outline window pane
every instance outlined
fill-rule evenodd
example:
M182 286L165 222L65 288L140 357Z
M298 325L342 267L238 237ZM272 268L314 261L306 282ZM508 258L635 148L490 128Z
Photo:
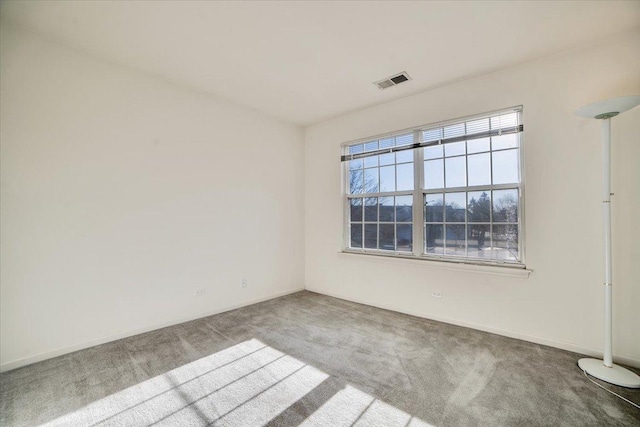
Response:
M358 198L354 199L350 199L350 220L354 222L361 222L363 217L362 200L361 198Z
M351 232L350 247L355 248L362 248L362 235L363 231L362 227L362 223L352 223L351 226Z
M397 191L413 190L414 186L413 163L407 163L405 164L401 164L396 166L397 172Z
M493 169L493 184L517 183L519 182L518 165L518 149L517 149L495 152L492 153Z
M518 248L518 229L517 225L493 225L493 258L500 260L507 260L516 261L519 259Z
M485 222L487 223L491 221L490 213L491 207L490 196L490 192L479 191L477 192L468 192L468 199L467 208L468 214L467 222Z
M395 138L396 146L400 146L409 145L413 143L413 135L414 134L410 133L408 134L397 136Z
M441 145L435 145L433 146L426 147L422 150L424 150L424 159L427 160L432 159L439 158L443 157L443 146Z
M444 254L444 246L443 231L444 229L442 224L427 224L425 227L425 253L438 254Z
M390 166L380 167L380 192L395 191L396 184L395 181L395 166Z
M376 167L378 166L379 156L370 156L364 158L364 166L365 168L372 167Z
M396 153L396 162L398 163L402 163L413 162L413 158L414 150L403 150L405 151L400 151Z
M350 194L358 194L363 193L363 187L364 189L363 180L363 170L354 170L350 172Z
M349 154L353 154L362 153L363 151L363 144L359 144L357 145L353 145L349 147Z
M518 134L507 134L499 136L492 138L492 150L499 150L509 148L518 148Z
M455 158L447 158L445 161L446 179L445 183L447 188L456 187L462 187L466 186L466 161L465 157L457 157Z
M349 161L349 169L351 170L358 169L362 169L363 167L363 159L357 159Z
M450 143L444 145L445 152L445 156L450 157L450 156L463 155L465 154L465 141L460 141L462 142Z
M396 251L405 251L409 252L413 251L412 242L412 224L396 224Z
M443 159L438 159L436 160L430 160L424 162L424 183L425 189L444 188L444 176Z
M467 140L467 153L470 154L481 152L485 152L490 150L490 138L481 138L477 139Z
M445 196L445 222L465 222L466 192L459 192L457 193L446 193Z
M472 134L489 131L490 129L489 125L489 121L488 117L483 119L474 120L466 123L466 135Z
M391 137L387 138L386 138L379 140L379 148L381 149L385 148L389 148L393 147L393 138Z
M436 141L442 139L442 128L436 128L432 129L426 130L422 132L422 141L427 142L432 141Z
M427 194L424 196L425 200L425 222L444 222L444 211L443 194Z
M493 191L493 222L518 222L518 189L512 189L510 190L499 190Z
M509 113L498 116L491 117L491 129L497 129L507 127L512 127L518 125L518 114L515 112Z
M378 149L379 148L378 143L378 141L372 141L364 144L364 148L365 152L370 151L374 151Z
M481 258L485 257L485 248L490 246L490 224L468 224L468 233L467 240L468 250L467 257Z
M364 198L365 202L364 213L365 221L369 221L374 222L378 220L378 199L374 197L375 198Z
M461 136L465 134L465 123L457 123L459 124L455 124L443 127L444 138L449 138L454 137Z
M395 163L395 154L393 153L387 153L389 154L384 154L379 156L379 158L380 166L391 165Z
M373 193L378 192L379 185L378 180L378 168L374 168L372 169L364 169L365 174L364 177L364 192L369 193Z
M384 222L394 222L394 197L379 197L379 221Z
M481 185L486 185L491 184L491 172L490 153L485 153L483 154L479 154L468 156L468 186Z
M377 228L378 228L377 224L364 224L364 247L370 249L377 249Z
M466 239L465 226L464 224L456 225L447 224L445 227L445 234L446 238L445 247L446 251L444 252L448 255L463 256L466 254Z
M395 250L395 238L394 234L395 228L394 224L380 224L379 229L379 249L386 250L391 250L391 251Z
M412 214L413 196L396 196L396 222L412 222Z

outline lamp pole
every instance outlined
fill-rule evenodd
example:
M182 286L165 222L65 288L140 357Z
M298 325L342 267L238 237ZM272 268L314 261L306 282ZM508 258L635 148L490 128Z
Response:
M604 236L605 265L604 278L604 335L603 360L588 358L579 359L578 364L583 371L597 378L615 385L631 388L640 388L640 376L629 370L620 366L613 364L612 355L612 255L611 232L611 118L623 112L640 105L640 96L628 96L602 101L579 108L576 112L579 117L592 118L602 120L603 168L603 188L602 201Z
M605 264L604 283L604 315L605 319L604 330L604 340L603 361L605 366L610 368L613 366L612 357L612 255L611 232L611 144L611 115L602 119L603 163L603 196L602 205L603 215L604 237Z

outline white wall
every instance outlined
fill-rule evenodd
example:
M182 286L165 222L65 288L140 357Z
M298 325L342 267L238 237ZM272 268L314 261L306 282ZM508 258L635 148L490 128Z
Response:
M303 288L303 180L303 130L268 118L248 110L42 39L2 23L0 40L1 112L1 361L3 370L111 339ZM206 295L194 297L195 289L205 287ZM246 276L249 287L241 289L240 280Z
M601 163L600 122L577 118L572 112L582 105L609 97L640 94L640 30L610 37L593 45L360 111L306 128L305 169L306 285L308 289L365 303L597 355L602 349L602 296L603 256L601 222ZM491 111L520 104L524 105L526 200L526 264L533 272L528 279L438 268L437 264L416 261L400 262L356 255L339 255L342 243L342 215L340 143L400 129ZM613 119L613 148L614 326L614 355L624 362L640 367L640 223L640 107ZM443 294L442 300L430 297L435 290Z
M640 31L622 34L577 50L353 113L307 128L305 146L301 130L248 110L42 39L2 23L0 30L0 147L1 171L0 368L4 370L104 341L300 289L305 283L309 289L371 304L590 353L601 350L602 251L600 221L600 123L575 117L574 108L602 98L640 93ZM386 132L520 104L524 104L525 144L527 266L535 272L527 279L446 269L423 262L399 262L338 254L342 244L342 207L339 154L342 142ZM640 367L640 310L640 225L640 108L614 119L614 354L622 360ZM207 289L205 296L192 296L199 286ZM248 289L240 288L241 277L249 278ZM433 291L442 291L443 299L430 298Z

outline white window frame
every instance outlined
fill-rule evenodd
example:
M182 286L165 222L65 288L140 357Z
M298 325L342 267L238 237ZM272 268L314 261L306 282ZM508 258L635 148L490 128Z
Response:
M343 205L343 239L342 252L382 256L485 266L498 266L525 269L525 216L524 131L519 132L518 161L519 184L493 184L477 186L449 187L438 189L424 189L424 149L420 148L413 148L414 190L357 194L351 195L349 185L349 161L342 161L343 189L342 193ZM518 261L459 257L449 255L425 253L425 241L424 195L429 194L441 194L461 192L487 191L518 188ZM362 248L350 248L350 199L366 197L384 197L413 195L413 215L412 222L406 222L413 226L413 252L368 249L364 247L364 230ZM510 113L517 112L520 118L519 125L523 123L523 109L522 105L493 111L381 134L346 142L341 144L341 155L349 155L349 147L371 141L412 133L414 145L420 143L420 134L424 130ZM465 222L461 223L466 227L471 224L468 220L465 206ZM465 151L464 157L468 159L469 153ZM491 147L489 153L495 152ZM468 162L466 162L468 178ZM493 205L493 196L490 203Z

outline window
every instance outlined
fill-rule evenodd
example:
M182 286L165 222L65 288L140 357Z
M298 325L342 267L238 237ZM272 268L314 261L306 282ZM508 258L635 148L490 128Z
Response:
M344 145L342 158L347 178L345 188L345 248L352 251L479 263L523 265L522 212L523 188L521 178L521 140L522 130L521 109L517 108L443 124L433 125Z

